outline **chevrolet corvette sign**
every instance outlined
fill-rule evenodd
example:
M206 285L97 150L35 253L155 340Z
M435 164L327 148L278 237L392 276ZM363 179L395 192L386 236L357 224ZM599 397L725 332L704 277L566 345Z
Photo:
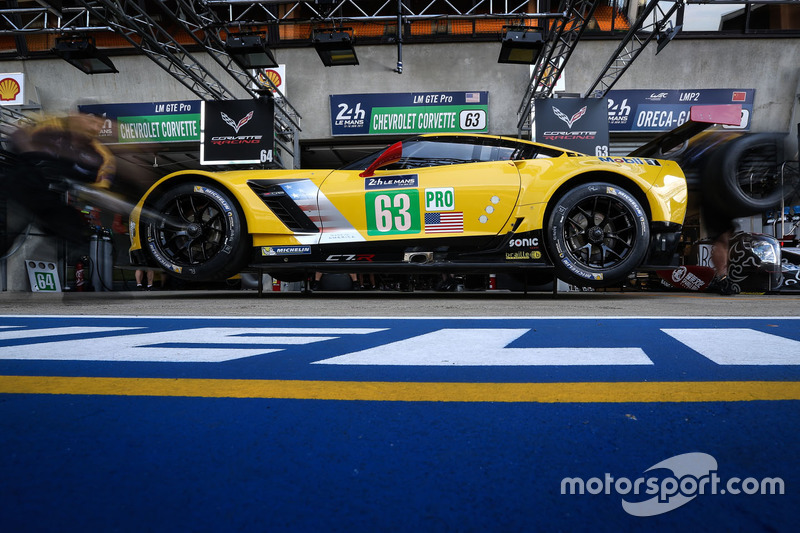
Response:
M457 133L464 132L479 133L488 131L488 92L478 92L400 93L348 95L330 95L332 135L397 134L426 133Z

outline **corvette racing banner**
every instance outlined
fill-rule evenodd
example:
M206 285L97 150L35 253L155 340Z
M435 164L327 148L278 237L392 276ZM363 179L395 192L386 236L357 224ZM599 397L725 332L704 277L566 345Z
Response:
M343 95L330 95L332 135L408 134L423 133L460 133L464 132L483 133L488 132L488 91L472 92L398 93L386 93Z
M271 162L273 158L274 134L274 101L267 99L263 100L206 101L202 102L202 126L200 150L201 164L254 164Z
M599 157L608 156L609 134L606 99L590 98L559 98L555 99L535 99L535 141Z

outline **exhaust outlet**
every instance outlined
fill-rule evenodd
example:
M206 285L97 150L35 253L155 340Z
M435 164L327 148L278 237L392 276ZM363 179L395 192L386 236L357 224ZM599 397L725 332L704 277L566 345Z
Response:
M428 263L433 261L433 252L408 252L404 254L404 262L420 264Z

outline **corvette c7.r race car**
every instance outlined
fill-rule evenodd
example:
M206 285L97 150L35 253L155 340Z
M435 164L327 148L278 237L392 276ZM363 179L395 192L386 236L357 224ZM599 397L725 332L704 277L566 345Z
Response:
M182 171L163 177L148 190L130 216L131 255L134 263L157 266L179 278L191 281L223 279L254 267L285 281L298 281L315 272L417 273L422 272L545 273L575 285L597 287L622 283L633 270L668 266L678 242L687 206L687 185L681 168L673 161L644 158L593 157L524 140L486 135L434 134L410 138L338 170L256 170L220 172Z

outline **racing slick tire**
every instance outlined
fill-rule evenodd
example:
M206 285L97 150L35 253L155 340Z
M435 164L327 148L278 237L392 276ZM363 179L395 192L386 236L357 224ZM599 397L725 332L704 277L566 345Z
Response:
M251 246L244 217L237 203L230 193L218 185L203 183L184 183L165 190L149 208L149 212L157 215L142 219L142 246L151 261L165 269L172 276L189 281L201 281L224 280L239 273L246 265Z
M554 266L557 277L576 286L603 287L622 283L643 261L646 255L650 238L648 218L644 209L632 194L611 183L594 182L581 185L569 191L558 199L550 210L545 237L545 244Z
M719 212L733 218L755 215L774 208L780 204L781 199L791 194L796 187L796 176L793 172L782 186L780 172L780 155L785 135L772 133L760 133L742 136L720 147L708 161L701 184L701 190L705 200Z

